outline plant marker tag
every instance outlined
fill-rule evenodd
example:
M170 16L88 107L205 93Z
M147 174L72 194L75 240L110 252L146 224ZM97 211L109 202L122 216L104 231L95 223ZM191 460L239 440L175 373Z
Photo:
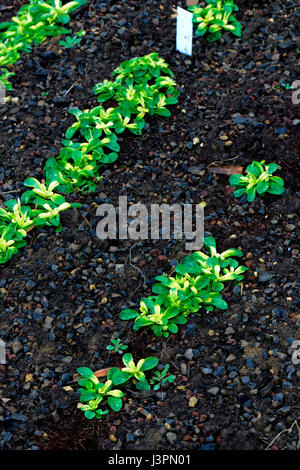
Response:
M193 22L192 24L193 13L183 9L181 7L177 7L177 21L176 44L176 50L187 55L192 55L192 50L193 28Z

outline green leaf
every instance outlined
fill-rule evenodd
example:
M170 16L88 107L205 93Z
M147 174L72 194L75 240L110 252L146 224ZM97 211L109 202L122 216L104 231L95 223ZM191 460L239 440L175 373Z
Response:
M117 412L121 410L122 406L122 399L118 397L110 396L108 398L108 404L112 410Z
M155 357L150 357L146 358L141 368L139 369L142 371L144 371L152 369L157 366L159 359Z
M239 185L241 181L242 175L236 174L234 174L230 176L229 181L231 187L235 187Z
M120 370L116 368L111 368L107 376L108 379L112 381L113 385L118 385L122 384L126 382L131 378L131 374Z
M255 188L252 185L252 187L246 190L247 198L248 202L252 202L255 198L256 192Z
M90 410L86 411L85 410L85 414L84 412L86 418L89 419L93 419L96 415L96 413Z
M271 182L268 189L268 193L278 195L283 194L285 190L284 186Z
M243 195L246 191L246 188L241 188L237 190L233 193L235 197L239 197Z
M90 379L95 377L93 372L88 368L84 367L79 367L77 370L78 373L83 377L87 379Z
M120 319L125 320L130 320L135 318L140 315L139 314L137 311L130 309L124 309L120 314Z
M221 298L217 298L219 297L212 299L212 304L218 308L221 309L226 309L228 308L228 304Z
M258 194L262 194L266 192L269 186L269 182L267 181L261 181L261 183L260 181L256 187L256 190Z

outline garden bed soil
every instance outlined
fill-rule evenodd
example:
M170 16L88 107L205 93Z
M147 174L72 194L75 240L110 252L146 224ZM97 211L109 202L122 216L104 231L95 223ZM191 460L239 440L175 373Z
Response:
M181 92L178 105L171 107L172 118L152 118L141 136L122 134L120 158L112 165L103 168L104 176L95 193L68 195L68 201L83 203L83 208L64 213L62 217L63 231L37 230L30 232L28 246L0 269L0 336L7 346L7 363L0 366L1 389L0 394L0 449L169 449L257 450L266 448L281 431L290 427L300 417L299 386L300 369L292 363L291 343L300 338L299 278L299 105L292 104L292 92L279 86L281 81L291 83L299 78L297 39L300 11L294 1L254 2L237 1L240 10L237 16L244 26L241 40L226 34L222 40L212 44L194 37L193 56L187 57L175 51L175 3L168 1L95 1L72 15L71 31L85 30L86 34L79 48L65 49L58 45L59 39L50 39L15 64L13 100L0 108L1 129L0 203L23 192L22 182L29 176L43 178L46 159L58 154L65 131L73 121L68 107L91 108L97 104L92 87L110 77L111 73L123 60L157 51L170 65ZM149 330L133 332L131 322L120 321L119 312L125 307L138 305L140 298L149 295L156 275L173 272L174 266L187 254L183 241L100 241L96 235L96 206L104 202L117 205L120 195L126 195L131 203L205 203L205 232L215 236L219 252L231 247L241 248L245 255L241 262L249 268L241 287L228 286L225 293L230 308L191 317L178 334L165 339L155 337ZM95 370L120 364L120 357L105 348L117 333L137 359L155 354L176 376L176 382L165 390L165 396L152 392L128 392L124 408L99 422L86 420L76 406L78 401L76 368L83 365ZM243 199L234 198L226 175L217 175L208 170L216 166L234 165L246 167L253 160L264 160L282 165L278 175L284 178L287 190L283 197L269 195L250 204ZM271 446L276 449L296 449L297 432L282 434ZM14 10L0 12L1 22L16 13L22 2L10 2ZM192 407L190 397L196 397L197 403Z

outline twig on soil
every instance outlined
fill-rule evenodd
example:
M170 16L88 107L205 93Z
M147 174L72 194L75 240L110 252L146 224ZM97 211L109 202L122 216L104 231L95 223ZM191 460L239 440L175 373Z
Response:
M270 448L279 437L283 434L287 432L288 432L290 435L295 425L298 431L298 441L297 448L300 448L300 427L297 422L297 420L295 420L289 428L283 430L277 435L275 437L271 442L265 449L266 450Z
M131 263L132 259L131 253L133 248L136 246L137 246L142 242L138 242L131 246L129 252L129 265L138 271L141 275L144 281L143 287L146 288L148 288L147 287L146 283L147 279L145 275L141 269L136 266L135 266Z
M82 217L89 227L92 229L92 226L88 220L85 216L84 214L81 214Z
M5 194L16 193L20 192L20 189L15 189L17 190L13 190L4 192L0 192L0 195Z
M63 95L63 96L67 96L67 95L75 85L77 83L73 83L73 84Z
M234 157L220 161L215 161L209 164L206 168L209 168L211 166L215 166L224 162L231 161L232 161L240 157L240 155L236 155L238 156Z

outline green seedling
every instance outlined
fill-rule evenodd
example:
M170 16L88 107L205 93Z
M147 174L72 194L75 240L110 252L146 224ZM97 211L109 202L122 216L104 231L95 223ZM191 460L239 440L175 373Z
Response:
M0 226L0 264L3 264L9 261L13 255L17 254L20 248L26 245L26 243L23 239L22 234L16 228L15 224L12 223L7 226Z
M255 198L256 194L261 195L268 193L278 195L283 194L285 189L283 179L277 176L273 176L273 173L281 167L275 163L265 164L265 161L257 162L259 161L254 161L249 165L247 167L245 176L236 174L230 176L229 181L231 187L237 188L234 192L235 197L240 197L246 193L248 202L252 202Z
M65 36L67 37L63 40L59 41L59 43L57 43L67 49L71 48L81 43L82 38L80 37L73 36L75 37L73 37L69 36Z
M41 210L33 221L34 226L52 226L56 228L55 232L61 232L62 228L60 221L60 213L72 207L70 203L66 202L56 207L51 207L51 205L47 203L43 204L43 211Z
M140 303L140 312L130 309L126 309L121 312L120 317L123 320L129 320L133 319L135 320L133 328L136 331L143 327L150 326L156 336L161 336L168 337L170 333L178 333L178 324L185 324L187 321L179 308L172 306L167 307L164 303L168 300L165 296L157 296L159 297L151 296L153 297L143 298Z
M158 363L158 359L155 357L148 357L148 358L139 360L136 365L134 361L131 353L127 353L123 355L122 360L125 366L121 370L115 367L110 369L108 373L107 378L112 381L113 385L120 385L127 382L132 379L138 380L139 388L137 385L137 388L145 390L149 389L150 387L146 379L145 372L152 369L156 367Z
M69 14L86 3L86 0L81 0L71 1L65 4L60 0L32 0L27 4L22 6L16 16L13 17L10 22L4 22L0 23L0 67L7 66L14 63L19 60L22 52L31 52L31 46L41 44L48 36L60 36L58 35L69 33L69 30L57 25L59 23L63 25L67 24L70 20ZM1 80L4 81L6 88L10 90L12 88L8 79L13 75L2 69L2 76Z
M167 384L172 383L175 381L176 377L175 375L167 375L168 373L169 368L169 364L166 364L162 371L155 371L151 379L150 380L150 384L153 385L153 390L157 391L157 390L161 389L163 385Z
M120 354L123 354L123 350L124 351L129 347L125 345L124 345L120 339L112 339L111 342L112 344L107 346L106 349L110 351L113 351Z
M121 320L134 320L134 330L150 326L156 336L168 337L170 333L178 333L178 324L185 324L190 313L200 314L200 307L210 312L216 307L220 309L227 309L228 305L222 297L221 291L225 288L225 282L240 282L243 278L243 274L248 268L239 265L238 261L233 258L240 257L244 254L238 249L230 249L220 254L216 251L216 244L213 237L205 237L204 246L209 253L197 252L185 257L183 261L175 267L176 277L160 276L156 277L157 283L153 285L152 292L159 295L141 299L139 311L128 309L123 310L120 315Z
M113 384L111 380L107 380L105 383L101 383L91 370L85 367L81 367L76 370L81 376L81 377L78 383L82 388L79 389L80 393L80 402L87 402L87 404L79 403L78 407L83 411L87 419L91 419L95 418L100 419L110 411L106 410L99 409L99 405L107 402L107 405L114 411L118 412L122 407L122 398L125 394L120 390L111 388Z
M232 12L239 11L233 0L206 0L207 6L203 8L197 5L188 7L188 10L193 13L193 22L197 24L196 35L201 36L207 35L207 40L210 42L214 42L222 37L222 31L228 31L237 37L241 37L241 24L236 19Z
M3 221L9 222L15 226L17 231L24 237L27 235L26 230L33 225L33 219L31 218L32 214L30 207L25 206L21 206L21 200L10 199L4 203L8 210L0 208L0 224L2 220Z
M59 206L66 203L65 198L61 195L54 192L54 189L60 184L56 181L52 181L47 187L45 184L39 182L37 179L30 177L25 180L23 184L27 187L31 187L32 190L24 192L21 197L21 201L26 204L31 203L36 205L42 208L46 202L51 202L53 206Z

